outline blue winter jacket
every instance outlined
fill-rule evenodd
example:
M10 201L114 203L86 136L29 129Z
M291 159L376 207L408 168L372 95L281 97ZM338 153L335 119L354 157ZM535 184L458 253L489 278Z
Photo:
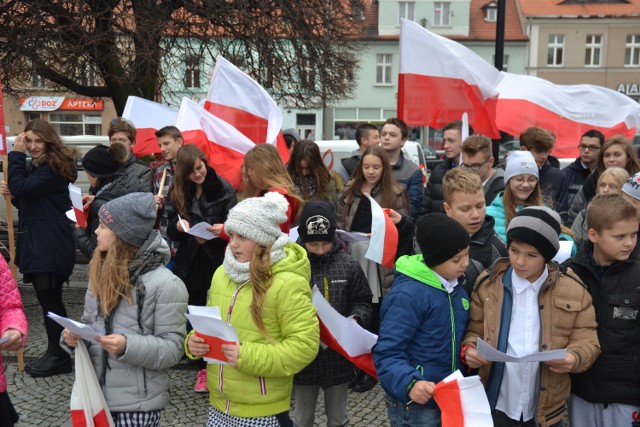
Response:
M450 295L433 272L424 264L422 255L400 257L396 263L396 274L393 287L382 302L380 332L373 354L378 377L384 390L396 401L406 403L410 400L408 394L416 381L425 380L437 383L460 367L460 344L467 324L469 305L469 296L461 286L457 286ZM426 405L435 406L434 401L430 400Z

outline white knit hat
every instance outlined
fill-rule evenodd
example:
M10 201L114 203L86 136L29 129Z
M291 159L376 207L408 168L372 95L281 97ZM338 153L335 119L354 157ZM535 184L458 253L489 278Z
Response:
M224 227L226 233L235 232L261 245L266 246L272 245L276 240L284 234L280 228L280 224L287 220L287 212L289 205L285 197L281 194L274 192L270 192L261 197L253 197L243 200L230 210L226 221Z
M622 187L622 192L623 192L632 197L640 200L640 171L627 180Z
M507 183L509 179L515 176L525 174L533 175L537 178L539 178L539 169L532 154L528 151L521 150L519 151L514 151L507 157L504 175L504 182Z

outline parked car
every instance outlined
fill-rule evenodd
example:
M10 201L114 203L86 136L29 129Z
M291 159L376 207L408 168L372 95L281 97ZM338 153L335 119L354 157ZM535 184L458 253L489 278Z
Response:
M425 146L427 147L423 147L424 155L426 163L426 168L429 174L433 169L434 167L442 161L442 155L438 154L437 150L430 146Z
M503 164L510 153L514 151L520 150L520 144L519 140L513 140L500 144L499 149L499 156L498 163Z

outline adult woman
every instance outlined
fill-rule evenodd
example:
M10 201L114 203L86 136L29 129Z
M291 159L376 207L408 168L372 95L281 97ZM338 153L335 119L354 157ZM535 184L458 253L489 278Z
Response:
M324 200L330 202L336 209L337 205L337 194L335 181L333 181L327 168L324 164L317 144L313 141L303 140L294 145L287 167L288 172L295 186L297 194L305 201L312 200Z
M600 174L606 169L610 167L620 167L625 169L631 176L640 171L640 162L630 141L622 136L615 136L604 143L599 151L596 170L588 177L582 189L575 197L568 213L568 223L572 223L580 211L586 208L587 203L595 196L597 189L597 184Z
M630 176L628 172L623 168L614 166L604 170L599 176L597 188L597 194L620 193L623 185ZM576 217L571 227L571 231L575 242L579 247L587 238L586 209L586 206Z
M87 257L91 259L97 243L95 232L99 224L98 213L102 205L109 201L133 192L144 191L139 179L133 174L124 173L123 165L127 158L126 148L121 143L114 143L108 147L104 145L98 145L90 150L83 156L82 164L91 186L89 191L91 203L89 209L87 220L87 228L76 227L74 234L77 248Z
M25 283L32 283L42 309L48 344L45 355L27 364L26 370L32 377L42 377L71 372L71 361L69 355L60 348L58 343L62 327L46 316L49 311L65 317L66 312L62 299L62 286L69 278L75 262L75 245L73 237L73 226L64 213L71 208L68 185L76 180L75 151L63 145L54 128L45 120L38 119L28 122L24 132L17 137L12 151L8 154L9 164L8 186L2 185L5 195L9 190L19 211L19 224L17 261ZM27 149L31 156L32 162L27 162Z
M210 225L224 223L231 207L235 205L235 191L231 185L217 174L207 163L206 156L195 145L187 144L177 151L174 185L168 194L171 202L169 206L167 233L170 239L178 244L173 271L179 277L183 280L189 293L189 304L203 306L207 303L207 292L210 287L213 274L222 263L227 242L221 239L206 240L187 233L183 226L189 227L201 222L205 222ZM207 392L204 362L198 374L195 390L199 392ZM179 221L178 215L183 221Z

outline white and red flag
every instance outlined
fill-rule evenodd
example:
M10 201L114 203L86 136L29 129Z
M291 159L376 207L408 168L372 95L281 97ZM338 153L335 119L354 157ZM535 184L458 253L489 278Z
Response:
M543 79L532 76L502 73L504 77L498 86L499 97L496 114L496 123L499 129L516 136L530 126L540 126L554 133L556 137L556 143L552 153L558 157L577 157L580 138L583 133L591 129L599 130L608 138L620 134L631 138L640 124L640 104L625 95L604 87L586 84L576 85L557 85Z
M176 125L182 133L186 143L191 143L197 146L206 156L209 164L219 175L223 177L236 188L240 188L242 182L241 169L245 153L251 149L255 144L244 136L240 131L230 124L206 111L201 105L187 98L183 98L177 119Z
M434 391L433 396L441 411L441 419L442 427L493 427L490 406L483 386L479 376L463 377L459 370L437 383Z
M364 195L370 200L372 217L371 236L368 250L365 255L365 258L370 260L390 269L394 268L398 242L398 231L395 225L389 217L389 209L384 209L367 193Z
M255 144L264 143L274 144L278 149L284 163L288 162L289 154L284 139L281 134L282 122L282 113L277 105L263 87L250 77L220 55L216 60L216 64L211 81L208 93L204 103L205 109L215 116L227 122L236 128L247 138Z
M89 355L83 340L79 340L75 350L75 380L72 389L70 401L71 423L72 427L115 427L111 414L108 408Z
M497 99L497 85L501 79L500 72L471 50L456 42L433 33L414 22L403 19L401 24L400 47L400 65L398 103L398 116L410 126L429 126L440 128L452 121L458 120L466 111L469 115L469 122L477 132L493 138L499 138L499 133L495 123L495 111Z
M122 117L132 122L136 128L136 142L132 149L133 153L138 157L144 157L159 152L159 147L155 132L165 126L176 125L178 111L162 104L142 98L134 96L129 96L126 103Z
M317 286L313 286L312 297L313 303L316 308L320 326L320 334L321 342L344 357L365 372L375 378L377 377L372 355L372 349L377 341L377 335L371 333L363 328L351 319L346 318L334 309L321 293Z

